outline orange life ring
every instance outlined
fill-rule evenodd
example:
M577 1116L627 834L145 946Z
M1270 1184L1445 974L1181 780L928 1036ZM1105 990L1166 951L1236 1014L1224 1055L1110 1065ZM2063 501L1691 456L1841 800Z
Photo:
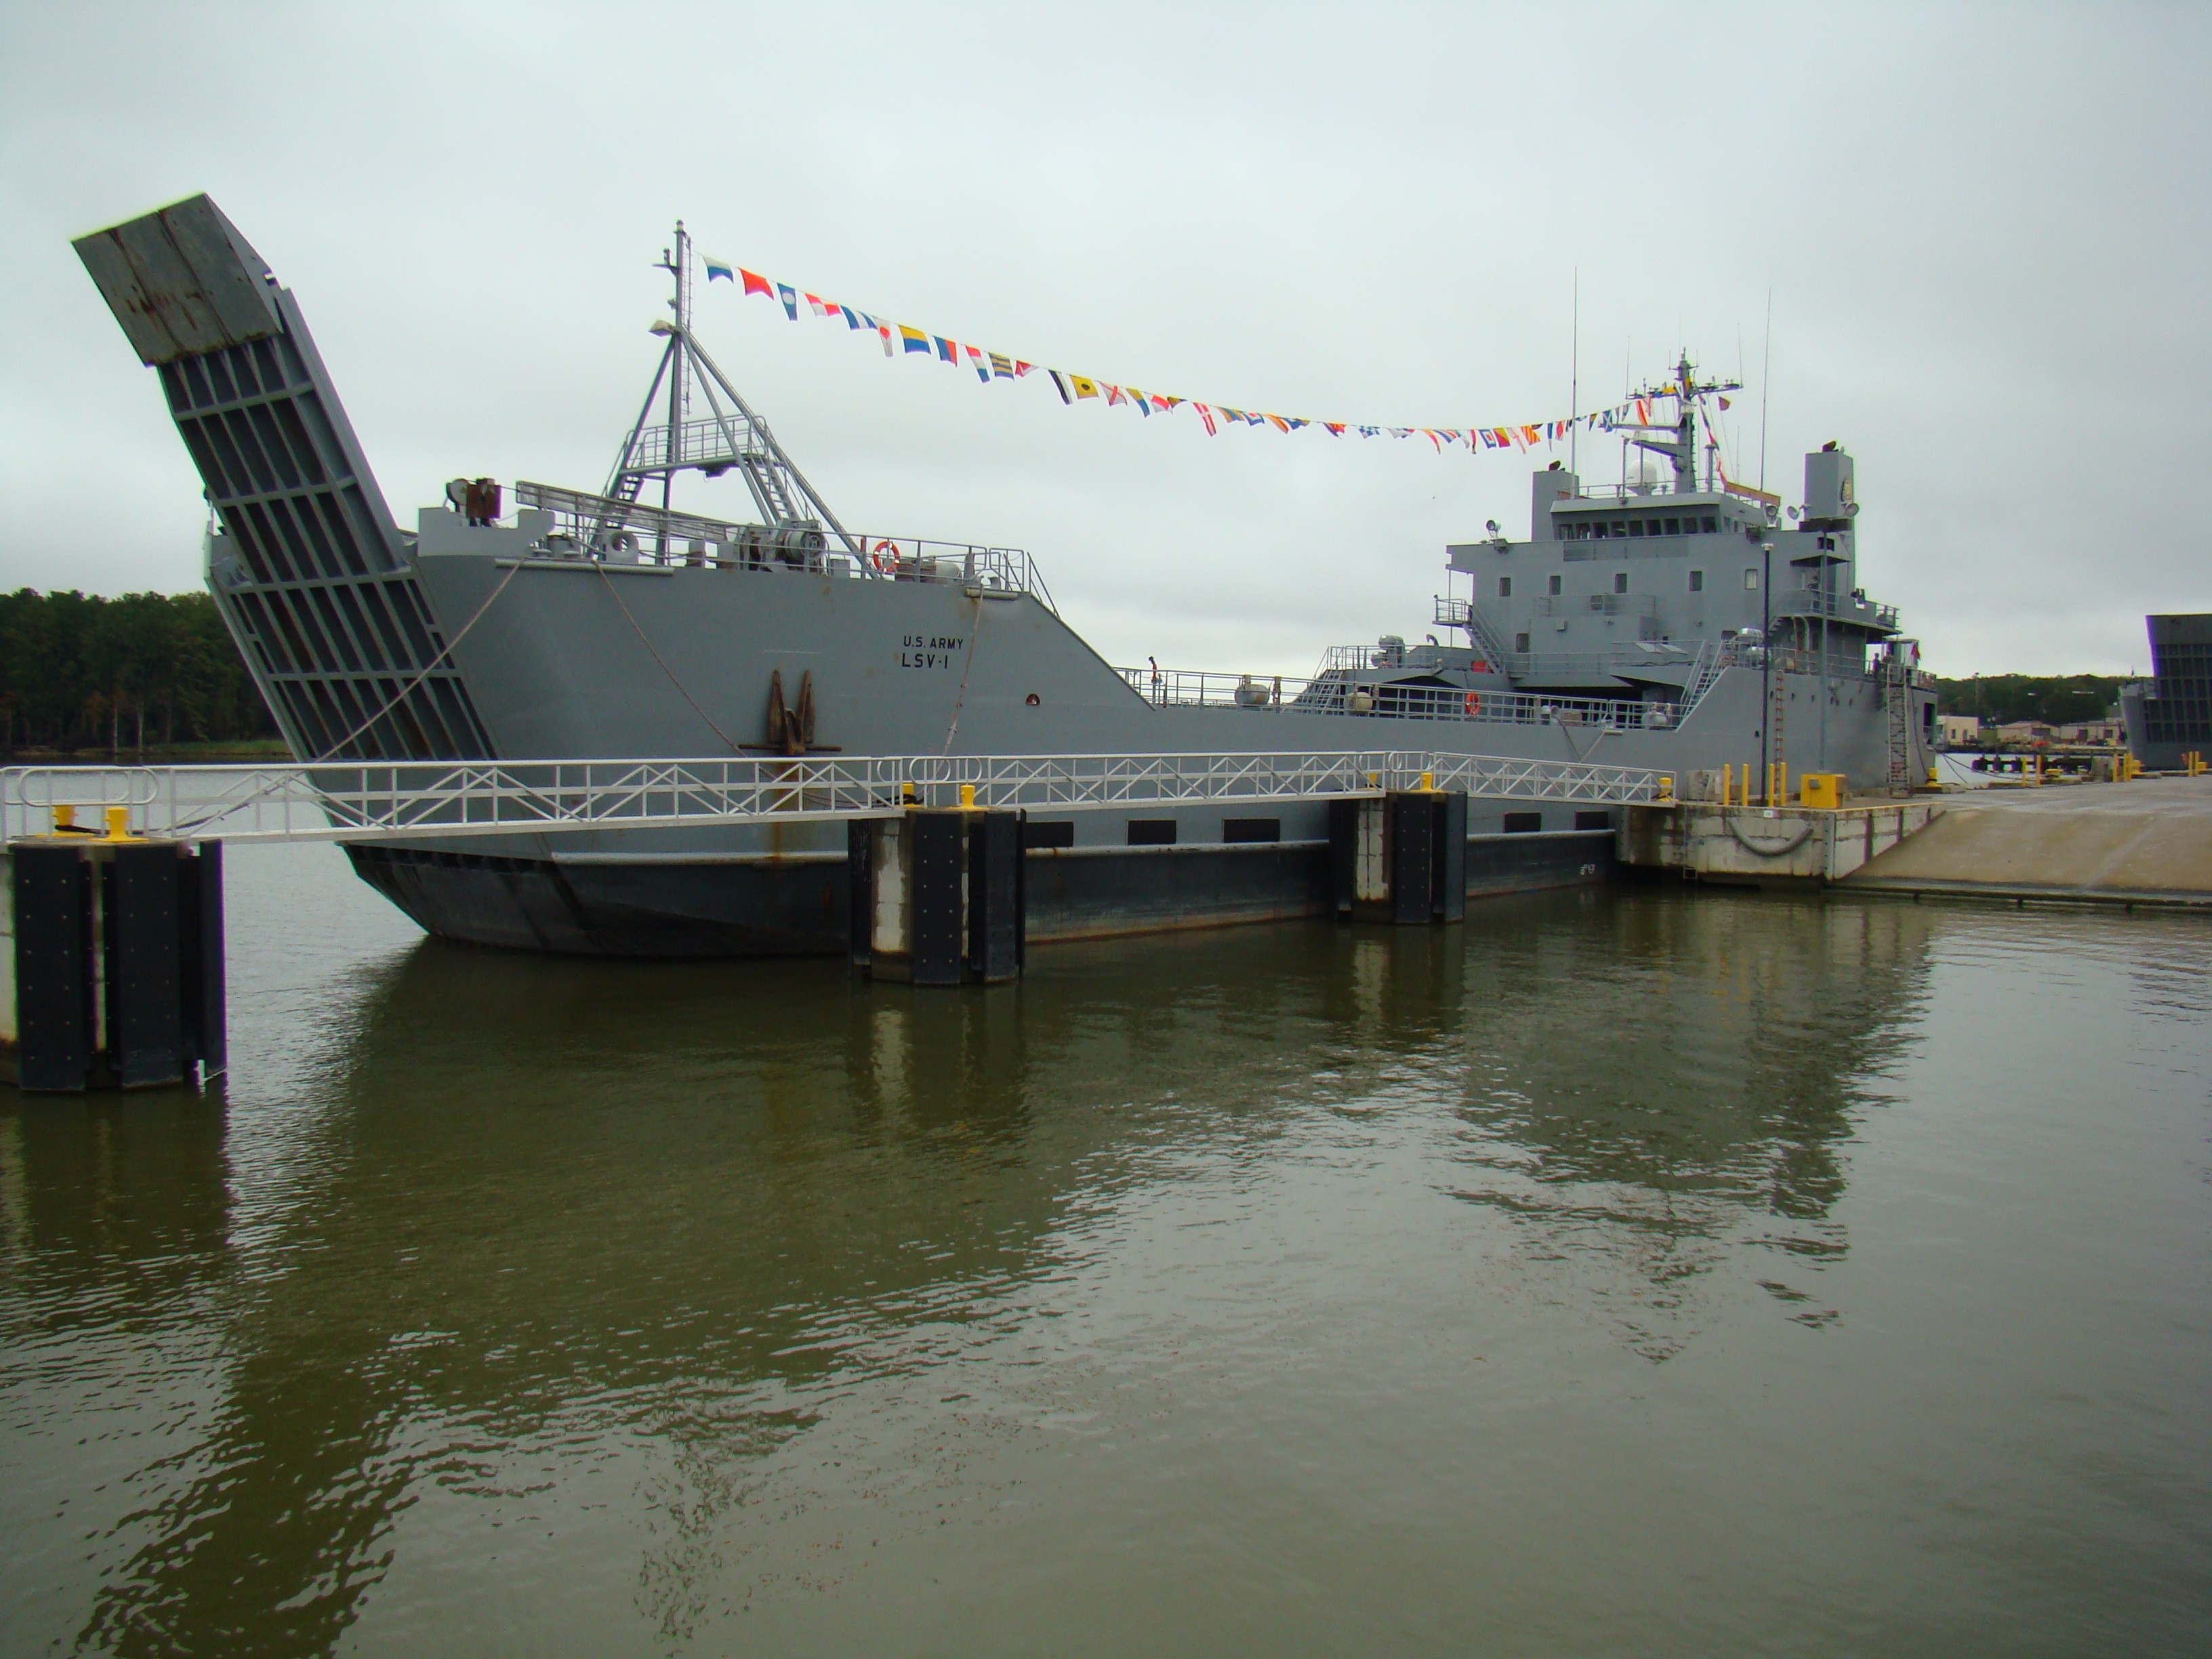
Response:
M1479 694L1471 690L1466 694L1464 700L1464 710L1467 715L1473 716L1480 712L1481 704Z
M881 556L888 550L895 564L899 556L900 550L895 542L887 538L879 540L870 550L871 562L878 572L889 569Z

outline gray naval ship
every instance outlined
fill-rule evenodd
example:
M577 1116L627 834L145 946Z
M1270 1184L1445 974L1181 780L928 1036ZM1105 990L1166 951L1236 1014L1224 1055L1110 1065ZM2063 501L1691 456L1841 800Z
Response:
M1723 768L1842 773L1857 792L1905 790L1927 775L1935 696L1892 608L1868 599L1857 580L1853 459L1836 444L1808 456L1799 506L1725 480L1699 425L1705 386L1684 357L1647 420L1623 432L1623 483L1595 485L1556 462L1533 476L1528 538L1500 532L1446 548L1446 583L1423 635L1330 649L1310 677L1113 666L1059 615L1036 563L1022 550L848 530L798 469L693 332L690 244L681 228L659 262L674 285L653 385L599 490L459 479L405 531L394 521L292 295L204 195L78 240L80 256L162 392L207 489L207 582L293 752L301 761L1414 750L1602 762L1697 778ZM581 953L689 956L842 951L848 940L842 825L799 823L779 829L663 830L349 847L355 869L433 935L495 945ZM1328 904L1325 802L1224 818L1219 808L1033 816L1025 827L1029 937L1036 941L1321 913ZM1603 878L1612 866L1611 811L1480 799L1468 803L1468 890L1498 892ZM751 510L739 520L677 509L673 485L685 473L740 481Z

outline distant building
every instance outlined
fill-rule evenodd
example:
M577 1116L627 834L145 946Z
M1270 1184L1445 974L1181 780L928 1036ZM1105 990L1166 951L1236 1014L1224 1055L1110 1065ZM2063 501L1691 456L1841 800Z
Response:
M2117 718L2088 721L2063 722L2056 726L2057 740L2067 744L2118 744L2124 741L2124 725Z
M2177 769L2184 751L2212 754L2212 613L2154 615L2147 617L2154 678L2121 690L2121 710L2129 747L2140 764L2154 770Z
M2002 742L2008 744L2027 744L2054 741L2056 729L2047 722L2029 720L2008 723L1996 726L1989 735Z
M1972 715L1938 714L1939 739L1947 747L1969 747L1980 740L1980 723L1978 718Z

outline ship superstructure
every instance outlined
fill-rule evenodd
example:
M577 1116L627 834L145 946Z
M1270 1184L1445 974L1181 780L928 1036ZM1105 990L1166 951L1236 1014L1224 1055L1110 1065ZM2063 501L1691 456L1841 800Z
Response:
M1334 648L1310 677L1110 666L1066 625L1024 551L852 530L840 521L695 336L683 229L659 262L674 285L653 386L599 490L460 478L404 533L391 518L293 298L204 196L81 240L82 256L143 359L159 368L173 414L209 489L209 585L300 759L606 758L730 755L1143 754L1410 749L1656 767L1686 779L1724 765L1841 772L1860 790L1905 787L1925 774L1934 699L1891 611L1865 599L1856 576L1852 459L1833 444L1807 458L1805 502L1786 520L1776 498L1725 480L1699 425L1708 394L1686 359L1646 404L1675 412L1624 435L1671 464L1671 477L1594 487L1556 465L1534 475L1530 536L1453 544L1431 623L1452 638ZM489 944L627 955L842 950L843 838L831 825L773 830L649 831L351 848L358 870L432 933ZM1313 913L1325 902L1323 805L1252 817L1101 811L1029 824L1032 939ZM1597 878L1611 866L1611 814L1470 802L1470 891ZM741 521L678 508L674 482L684 471L743 480L754 516Z

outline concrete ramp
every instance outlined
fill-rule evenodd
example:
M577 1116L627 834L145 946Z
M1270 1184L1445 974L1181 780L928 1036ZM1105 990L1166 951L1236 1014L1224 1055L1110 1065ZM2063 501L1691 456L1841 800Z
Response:
M1850 889L2212 906L2212 780L2200 777L1984 792L1949 800L1924 828L1879 854L1842 880Z

